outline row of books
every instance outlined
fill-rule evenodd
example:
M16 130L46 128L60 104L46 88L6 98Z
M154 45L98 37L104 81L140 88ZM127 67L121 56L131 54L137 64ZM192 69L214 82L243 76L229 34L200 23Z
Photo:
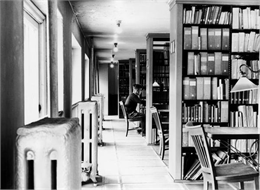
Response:
M228 122L228 116L229 110L228 105L228 101L219 101L216 103L211 103L203 101L200 101L199 103L191 105L184 103L183 102L182 114L183 122L193 121L201 123L206 122L214 123L223 122Z
M231 65L231 78L234 79L239 79L241 76L240 70L240 66L244 64L250 66L250 68L254 71L258 71L260 67L260 61L258 60L252 60L248 61L243 59L240 59L232 58ZM252 71L245 66L242 66L241 69L244 73L246 73L247 78L252 79L258 79L259 77L259 73L257 72L250 72Z
M200 163L198 158L196 157L192 157L195 159L193 159L184 158L191 155L183 155L183 162L188 161L192 162L192 163L188 171L183 177L184 180L195 180L202 179L202 172ZM227 152L225 151L219 150L215 152L211 152L214 165L219 165L223 164L228 163L229 159L229 156Z
M193 6L190 8L184 8L183 13L183 23L186 24L230 24L231 22L231 18L232 14L230 12L226 11L222 11L222 6L217 6L199 7Z
M187 50L192 50L190 49L197 50L229 50L230 44L229 46L230 30L229 28L205 28L197 26L192 26L190 27L184 27L184 49Z
M231 93L230 96L230 103L233 104L258 104L258 89L253 89L255 90L246 91Z
M257 9L251 10L251 7L242 8L238 7L234 7L233 9L232 7L232 12L233 16L232 21L232 28L235 29L260 29L260 20L259 9Z
M232 139L230 143L232 147L234 147L236 152L237 151L243 153L253 153L257 151L257 144L256 144L254 139L244 139L238 140Z
M228 76L229 74L229 69L228 71L229 63L229 55L221 52L209 53L205 52L201 52L197 54L193 52L188 52L187 63L187 75L224 75Z
M146 54L141 54L140 53L139 58L140 63L146 63Z
M228 100L229 98L229 79L219 79L216 77L195 77L197 78L184 77L183 82L183 88L184 100L209 100L213 99L214 100Z
M242 32L236 33L232 33L232 52L259 52L260 46L260 34L258 34L254 31L252 31L249 33Z
M252 105L239 105L237 111L231 111L231 119L230 126L233 127L257 127L257 113L254 109Z
M158 77L165 77L169 76L169 65L155 65L154 68L153 72L155 76L156 75Z
M153 88L153 103L165 103L167 102L168 104L169 100L169 92L168 90L164 90L160 88Z
M257 127L257 121L258 115L257 111L254 111L254 109L252 105L239 105L237 111L232 111L230 115L230 126L233 127ZM233 146L233 147L241 152L253 152L257 150L256 148L257 148L254 144L254 140L231 140L231 146Z

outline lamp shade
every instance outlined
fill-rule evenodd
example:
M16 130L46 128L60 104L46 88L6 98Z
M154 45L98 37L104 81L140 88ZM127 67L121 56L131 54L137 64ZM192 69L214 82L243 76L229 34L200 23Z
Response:
M157 81L153 81L155 82L151 85L154 87L160 87L160 86Z
M259 87L256 85L247 78L248 77L242 76L237 82L233 88L231 89L231 93L244 91L256 89Z

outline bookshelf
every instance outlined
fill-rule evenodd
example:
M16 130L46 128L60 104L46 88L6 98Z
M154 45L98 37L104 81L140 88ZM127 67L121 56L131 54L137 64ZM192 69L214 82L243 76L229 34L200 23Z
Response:
M135 54L135 77L136 83L140 84L144 86L146 86L146 49L136 49ZM145 98L146 92L145 94L145 89L142 94L142 98Z
M130 79L129 74L129 60L119 60L119 100L118 102L122 100L124 102L129 94L129 90L130 88L129 83ZM123 118L123 114L121 109L119 106L119 118Z
M147 42L146 57L146 108L151 108L149 107L154 106L159 109L161 108L168 109L169 99L169 41L170 37L169 33L149 33L146 37ZM156 134L156 130L152 129L152 117L150 112L146 111L146 140L148 144L154 143ZM156 82L158 84L157 86L153 85Z
M254 65L259 59L259 52L254 52L253 48L246 52L234 49L234 46L239 48L239 44L234 44L235 37L241 35L237 39L245 38L259 33L259 28L246 29L242 28L234 27L234 22L240 23L242 18L237 22L232 16L238 9L242 10L248 8L255 10L259 9L259 2L255 1L241 2L243 1L221 1L216 4L212 1L172 1L170 4L171 29L170 50L170 93L169 106L171 115L169 128L170 142L169 159L175 162L169 162L169 170L175 181L192 180L185 177L196 160L196 154L183 127L186 122L190 120L214 127L229 126L234 126L234 115L245 107L250 109L255 118L257 118L258 106L253 97L257 97L252 92L238 94L234 95L229 93L232 87L238 79L231 76L238 70L232 63L242 59L249 65ZM254 75L253 82L258 83L259 78ZM239 96L242 102L235 101ZM251 14L259 14L257 11ZM249 102L248 97L252 97Z
M256 19L256 15L259 15L259 6L232 6L232 11L233 17L232 21L231 34L232 39L231 44L231 89L240 77L239 72L239 68L241 64L245 64L251 67L255 71L259 70L260 63L259 62L259 56L260 38L259 34L260 24L260 16ZM257 127L258 107L258 89L248 91L232 93L230 100L231 107L230 116L230 127ZM231 144L236 147L242 152L246 152L255 151L256 147L255 146L251 147L251 146L254 141L250 140L237 140L239 141L232 140ZM259 84L259 73L254 73L245 67L242 68L244 72L245 70L247 78L257 85ZM236 16L241 15L238 17Z
M130 58L129 61L129 93L132 93L133 89L132 88L133 84L137 83L136 82L135 78L136 74L134 73L136 73L135 66L135 60L134 58Z

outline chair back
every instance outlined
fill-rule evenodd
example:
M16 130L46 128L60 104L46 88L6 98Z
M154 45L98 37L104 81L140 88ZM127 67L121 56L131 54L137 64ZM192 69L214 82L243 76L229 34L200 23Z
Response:
M124 118L126 121L127 123L128 117L126 111L125 106L123 102L124 101L120 101L119 103L122 111L123 113Z
M195 149L197 153L202 169L203 176L204 175L210 175L214 180L215 172L214 165L208 143L205 133L205 131L202 125L194 125L193 122L188 122L185 127L186 127L194 143Z
M164 137L162 128L160 118L156 107L152 106L150 109L152 116L155 122L159 137L163 139L163 141L165 137Z

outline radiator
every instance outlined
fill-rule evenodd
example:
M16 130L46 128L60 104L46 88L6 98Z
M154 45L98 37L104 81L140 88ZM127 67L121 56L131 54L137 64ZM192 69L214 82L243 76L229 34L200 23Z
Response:
M76 189L81 189L81 164L80 160L81 152L80 146L81 142L81 132L78 119L76 118L69 119L63 118L45 118L38 121L19 128L18 127L16 143L17 153L17 189L42 189L46 190L57 189L67 190Z
M97 101L98 107L98 143L101 147L102 146L104 145L102 135L103 127L104 111L104 96L101 94L97 94L91 97L92 102L93 101Z
M89 178L96 184L97 182L97 178L98 172L97 168L98 156L98 121L97 102L95 101L89 101L85 102L80 102L73 108L72 113L73 117L78 117L79 119L79 124L81 125L82 129L82 159L81 157L82 163L82 168L83 170L86 166L91 165L91 169Z

